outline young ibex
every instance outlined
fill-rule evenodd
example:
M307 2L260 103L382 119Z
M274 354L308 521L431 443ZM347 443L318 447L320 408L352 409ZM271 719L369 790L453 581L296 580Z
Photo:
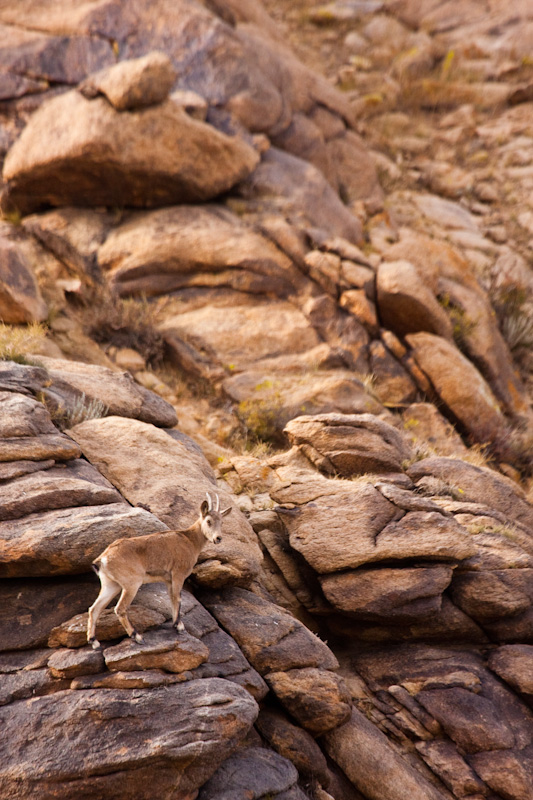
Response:
M134 538L121 538L110 544L92 564L100 579L101 589L96 600L89 610L87 639L95 650L101 645L95 637L96 623L101 613L112 599L121 591L121 595L115 607L115 613L129 636L139 642L143 641L142 636L134 629L126 613L142 583L162 582L166 583L172 607L172 622L178 632L185 630L180 618L181 592L185 579L189 576L206 541L220 543L222 518L231 512L231 506L220 512L220 498L215 494L215 504L210 494L206 492L207 498L201 505L199 518L187 530L158 532Z

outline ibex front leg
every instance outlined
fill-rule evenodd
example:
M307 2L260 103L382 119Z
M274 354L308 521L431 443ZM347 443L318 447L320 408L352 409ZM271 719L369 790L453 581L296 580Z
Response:
M180 620L181 604L181 593L183 586L183 579L175 573L167 584L170 599L172 608L172 620L173 626L179 633L185 630L184 623Z

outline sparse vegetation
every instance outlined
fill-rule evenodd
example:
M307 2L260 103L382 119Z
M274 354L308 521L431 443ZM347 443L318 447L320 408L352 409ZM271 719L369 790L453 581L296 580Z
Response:
M513 354L517 356L517 351L531 348L533 344L533 304L528 302L527 293L519 287L511 285L507 285L491 292L491 301L497 316L501 332Z
M447 313L452 324L452 331L454 340L458 348L462 351L467 350L467 344L469 339L477 325L476 321L469 316L465 309L453 301L449 294L445 293L438 298L440 304Z
M27 356L37 349L42 344L46 337L47 331L46 327L41 323L32 323L28 325L7 325L0 322L0 360L13 361L23 364L32 364L36 363Z
M109 409L103 402L96 398L87 398L83 392L74 402L69 408L60 407L51 409L44 395L40 399L47 406L54 424L61 430L65 430L87 420L100 418L106 416Z
M85 333L100 344L112 345L119 348L130 347L141 354L149 366L156 367L161 364L165 356L165 341L157 326L157 307L146 299L123 299L111 292L99 288L94 290L83 311L82 322Z

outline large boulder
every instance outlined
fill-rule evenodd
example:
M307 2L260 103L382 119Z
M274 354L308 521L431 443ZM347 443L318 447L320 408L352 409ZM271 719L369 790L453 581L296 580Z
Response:
M177 432L168 432L139 421L117 417L106 417L81 423L68 432L80 446L84 454L122 494L133 505L148 504L153 514L172 529L183 530L195 521L207 491L217 491L214 474L200 449L189 437ZM261 555L252 530L247 521L236 508L224 524L222 541L219 545L207 544L201 554L194 574L205 585L220 586L229 583L248 583L259 571ZM231 500L224 491L219 491L222 507L231 505Z
M43 299L30 263L24 251L13 236L9 226L5 223L0 226L0 319L7 324L17 324L35 322L42 322L47 316L47 307Z
M113 797L119 800L134 796L149 799L156 793L187 800L235 749L252 725L257 715L257 704L245 690L225 680L213 678L186 684L145 690L106 690L66 691L13 704L2 715L2 724L8 744L0 760L0 785L3 795L16 798L72 797L73 790L78 798ZM56 746L48 746L52 738Z
M7 188L7 202L25 213L47 205L131 206L148 207L181 202L205 201L226 191L249 174L260 159L256 151L242 140L227 136L209 125L189 117L183 109L170 99L160 105L120 114L103 98L87 99L73 90L50 100L35 113L6 158L3 175Z

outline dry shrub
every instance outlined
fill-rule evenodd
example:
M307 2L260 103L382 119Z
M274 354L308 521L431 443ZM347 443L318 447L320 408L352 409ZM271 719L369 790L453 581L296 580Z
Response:
M149 366L156 367L164 360L166 350L164 337L157 328L157 306L145 298L137 299L130 298L124 299L99 287L92 295L83 311L82 320L84 332L99 344L111 345L120 348L132 348L141 354Z
M37 350L47 336L47 328L42 323L33 323L26 325L7 325L0 322L0 360L13 361L24 364L34 363L28 359L28 355Z

